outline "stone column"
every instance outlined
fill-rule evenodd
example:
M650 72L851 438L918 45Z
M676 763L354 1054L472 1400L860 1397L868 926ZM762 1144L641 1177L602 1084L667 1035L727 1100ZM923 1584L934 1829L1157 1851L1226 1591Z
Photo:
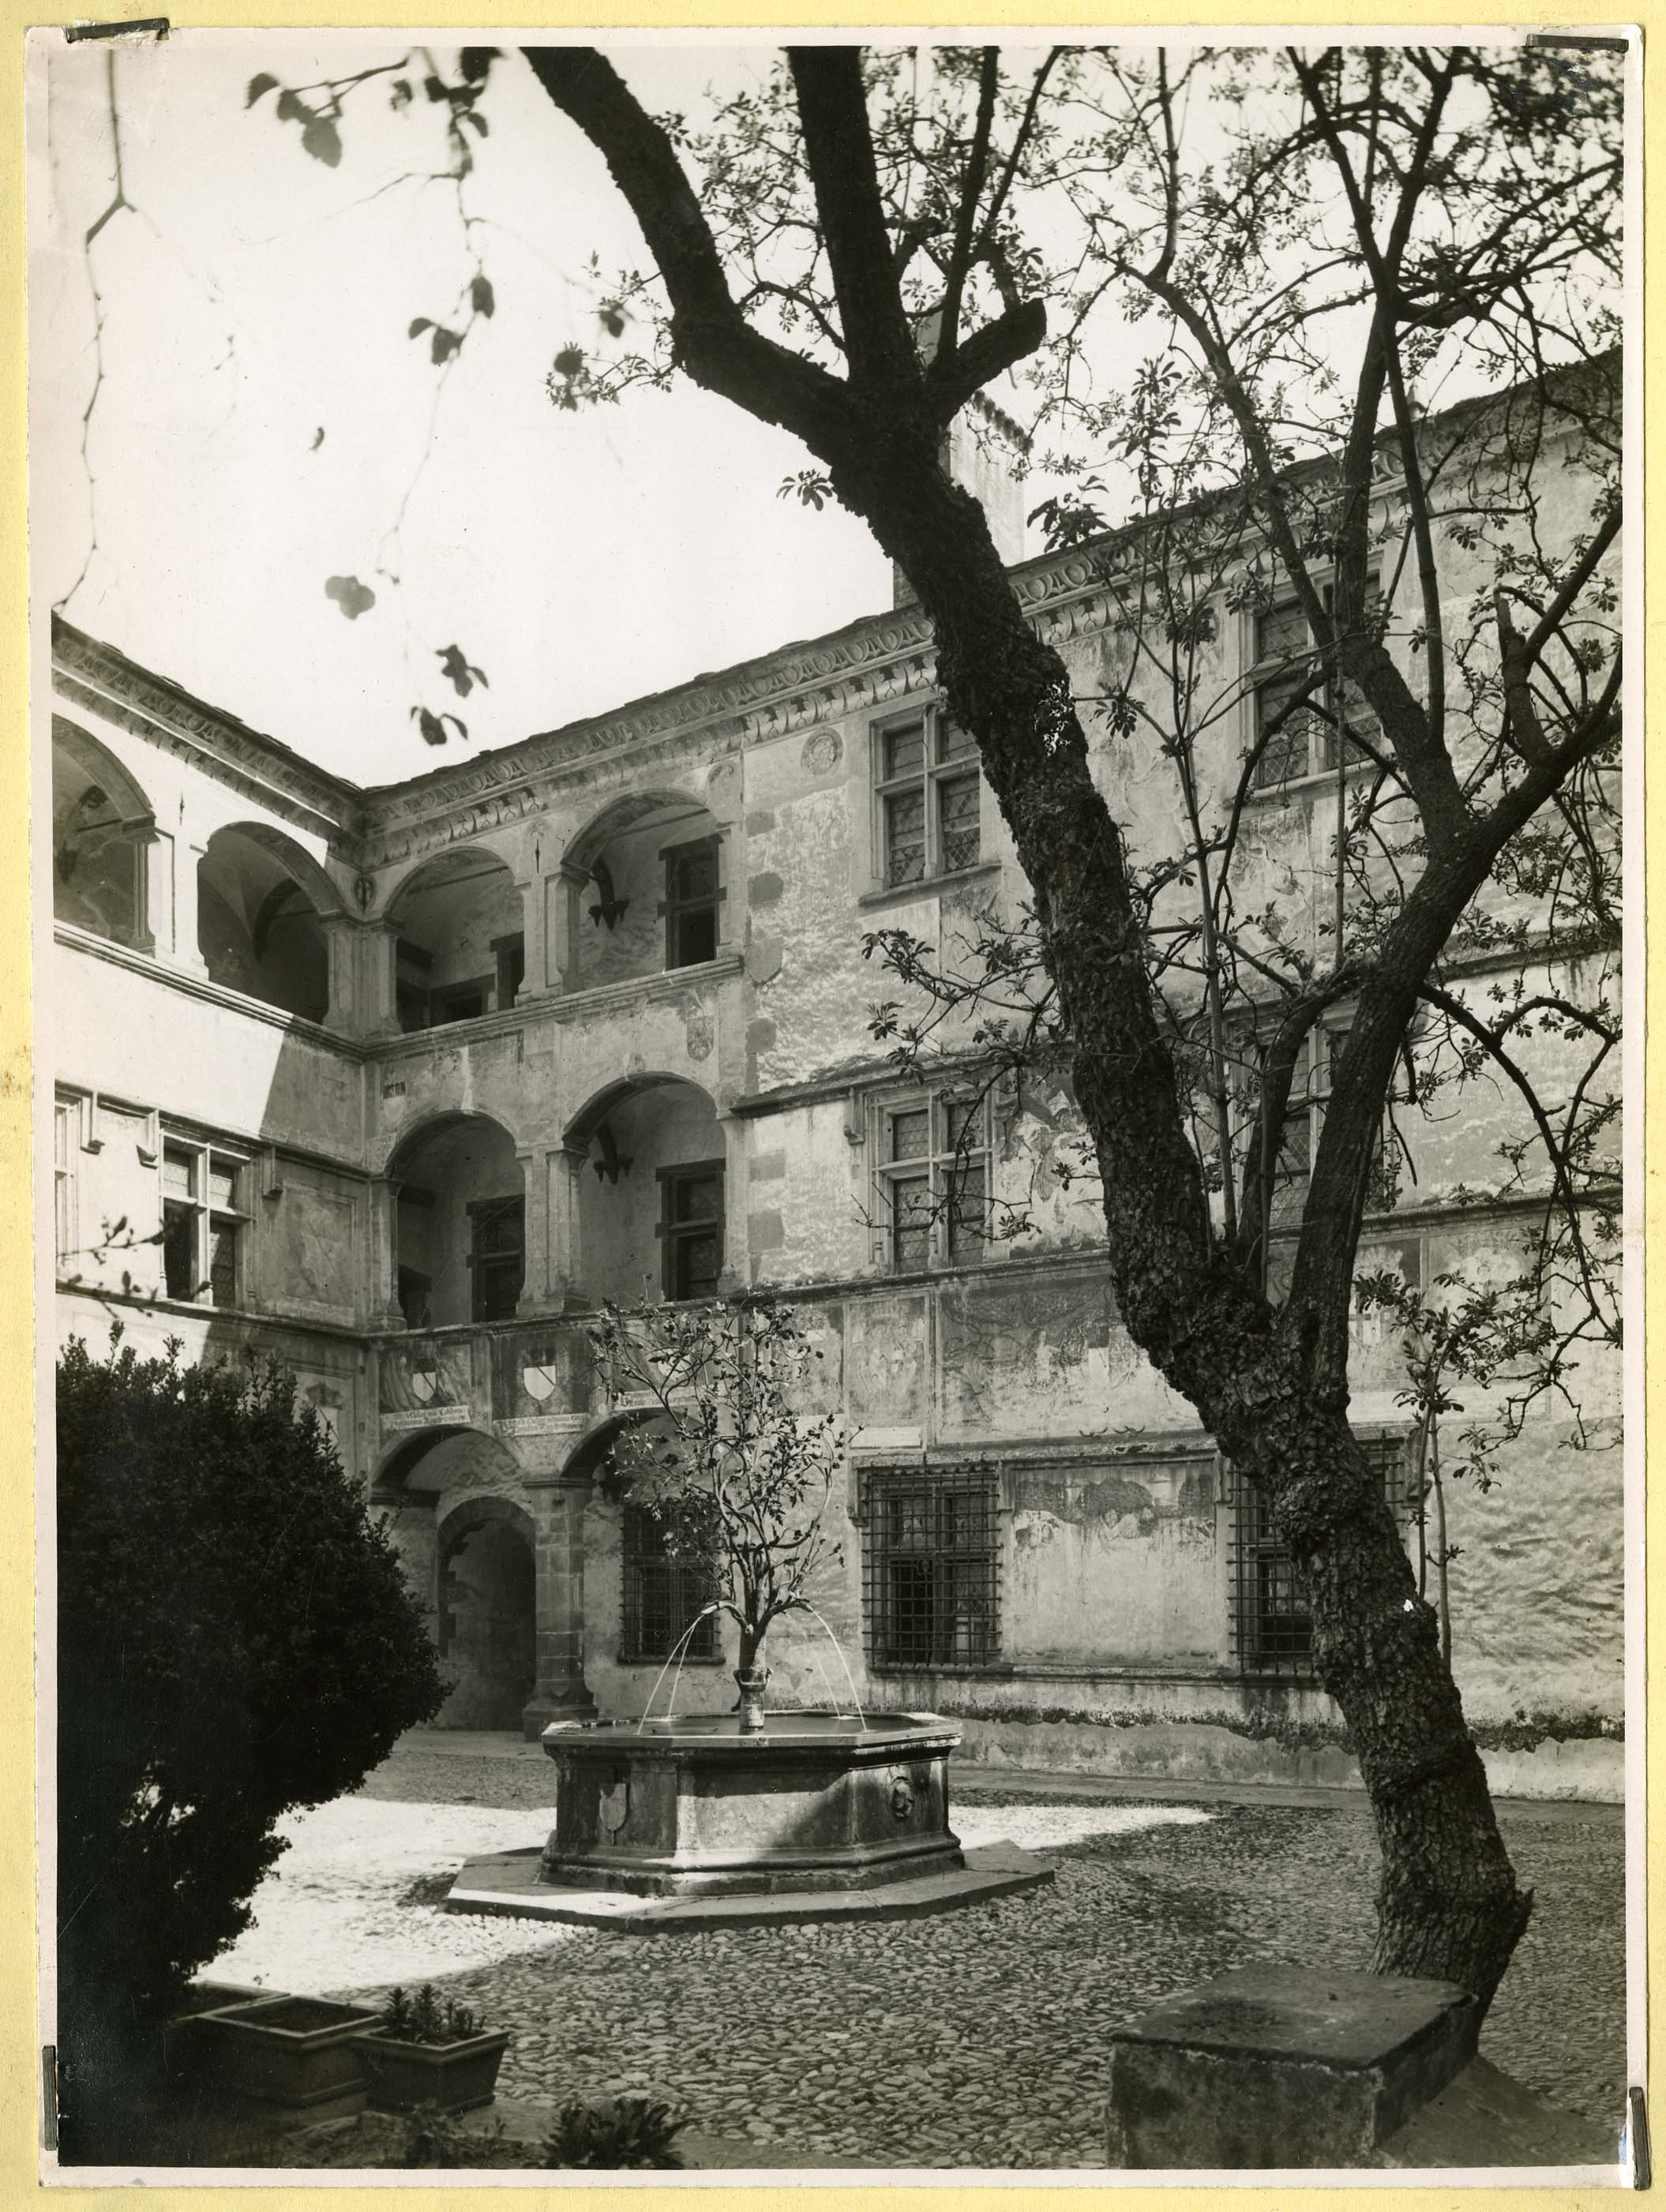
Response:
M172 963L200 976L208 973L198 941L198 869L206 850L182 838L172 841L172 903L173 923L171 951Z
M579 938L580 897L589 879L588 869L564 863L544 881L545 969L550 991L564 992L579 988L582 981Z
M372 1038L398 1035L395 985L396 933L384 922L363 923L349 915L320 917L329 957L329 1026L350 1036Z
M367 1325L375 1330L403 1330L406 1324L397 1296L397 1195L394 1185L386 1178L377 1178L369 1184L369 1276Z
M319 926L325 945L328 965L326 1023L329 1027L350 1035L357 1034L361 994L358 970L358 925L346 916L320 917Z
M523 979L517 996L517 1005L550 996L558 988L551 969L548 948L549 924L546 879L536 872L530 878L517 880L516 888L521 901L524 962Z
M517 1316L532 1316L559 1313L564 1305L564 1285L556 1278L552 1266L554 1220L557 1184L562 1180L561 1166L564 1153L539 1148L516 1153L522 1176L525 1195L525 1267L522 1289L516 1308Z
M153 821L133 824L128 830L133 872L133 921L131 942L135 950L153 954L158 948L158 919L167 915L168 905L167 881L163 871L167 856L167 845L159 836Z
M149 938L149 948L163 958L172 958L175 953L174 838L152 824L141 834L136 860L143 870L143 890L137 902L137 921Z
M587 1152L583 1148L561 1147L547 1152L548 1229L547 1279L552 1308L561 1311L582 1299L583 1291L581 1200Z
M593 1488L587 1476L574 1480L551 1477L527 1480L525 1491L534 1523L537 1681L523 1714L523 1735L532 1741L554 1720L594 1718L598 1708L584 1677L584 1514Z
M749 1286L751 1273L750 1263L751 1230L749 1181L745 1124L736 1118L726 1103L720 1099L715 1117L725 1155L723 1253L719 1291L731 1295Z
M730 956L743 947L745 939L745 842L739 821L722 824L719 831L717 871L721 895L717 908L716 952L719 957Z

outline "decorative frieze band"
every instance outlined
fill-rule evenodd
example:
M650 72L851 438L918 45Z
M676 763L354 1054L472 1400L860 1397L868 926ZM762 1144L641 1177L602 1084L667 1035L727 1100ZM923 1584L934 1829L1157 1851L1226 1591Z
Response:
M60 693L179 757L211 760L228 781L267 806L319 834L338 837L358 829L362 793L295 755L278 741L248 729L234 717L216 712L55 616L52 648Z

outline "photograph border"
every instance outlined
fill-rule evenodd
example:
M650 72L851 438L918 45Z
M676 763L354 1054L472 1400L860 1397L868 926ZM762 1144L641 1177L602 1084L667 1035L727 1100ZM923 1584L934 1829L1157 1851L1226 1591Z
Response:
M1631 1960L1659 1972L1665 1954L1657 1923L1665 1863L1647 1814L1666 1772L1644 1723L1666 1685L1666 1598L1645 1584L1645 1540L1666 1540L1666 1504L1647 1498L1642 1476L1645 1435L1661 1419L1661 1377L1645 1365L1644 1335L1663 1326L1661 1262L1645 1258L1645 1231L1659 1244L1662 1203L1645 1163L1666 1157L1666 1130L1647 1069L1647 1016L1657 1010L1666 951L1634 890L1626 921L1626 1305L1627 1309L1626 1558L1627 1896ZM342 2174L281 2187L257 2174L234 2183L165 2174L145 2185L166 2201L210 2208L222 2188L266 2188L282 2203L373 2204L382 2190L416 2191L438 2208L462 2188L630 2189L668 2203L690 2188L744 2191L748 2204L786 2207L799 2188L844 2191L854 2205L947 2206L964 2190L1000 2191L1014 2207L1061 2187L1104 2197L1137 2189L1142 2204L1197 2205L1201 2191L1276 2186L1281 2203L1337 2205L1356 2187L1383 2208L1454 2194L1459 2179L1445 2175L1283 2178L1049 2177L908 2172L880 2177L827 2172L771 2185L693 2172L672 2185L621 2176L605 2183L459 2172L440 2185L423 2176ZM15 1967L0 2031L6 2112L0 2178L21 2199L38 2184L43 2087L36 2011L34 1914L37 1784L50 1701L14 1694L0 1717L0 1769L14 1812L0 1840L0 1957ZM13 1283L32 1282L43 1314L51 1298L51 1268L31 1253L31 1219L41 1184L31 1085L50 1097L50 1069L32 1064L29 877L31 744L15 741L0 756L0 781L15 865L0 874L0 1142L9 1172L0 1185L0 1242ZM1666 171L1657 41L1666 34L1666 7L1655 1L1630 17L1642 31L1642 92L1628 125L1642 155L1632 163L1626 209L1629 308L1625 473L1646 522L1626 555L1626 627L1651 645L1645 586L1666 553L1649 337L1666 335L1658 306L1666 270L1657 233L1645 229L1644 174ZM471 32L633 34L643 42L699 43L728 30L762 40L784 30L780 9L735 4L599 6L554 22L547 11L503 7L486 30L472 12L418 7L226 3L171 18L177 28ZM17 434L11 444L14 494L0 520L0 568L13 617L0 647L0 681L17 732L47 698L45 606L27 613L23 211L24 171L44 158L35 137L26 161L21 126L9 160L0 164L0 231L15 337L0 368ZM0 1633L14 1682L51 1681L50 1616L35 1617L35 1471L28 1441L49 1382L28 1301L15 1301L0 1319L0 1357L16 1472L17 1540L0 1566ZM828 1L799 9L793 28L815 35L1037 32L1148 33L1243 22L1257 32L1336 23L1336 9L1199 5L1180 11L1049 9L1045 18L990 9L968 30L962 12L927 8L860 16ZM1634 653L1626 681L1626 819L1644 825L1644 861L1632 871L1647 886L1661 866L1666 803L1649 783L1641 732L1650 709L1666 715L1666 677ZM1548 2193L1499 2175L1462 2174L1462 2186L1487 2188L1490 2200L1543 2206L1614 2184L1608 2169L1578 2169ZM1627 2043L1632 2080L1656 2079L1644 1972L1627 1972ZM1407 5L1369 20L1384 38L1453 24L1450 9ZM1602 9L1575 4L1557 15L1556 29L1589 36L1625 28ZM1480 9L1466 18L1465 31L1525 26L1523 12ZM104 2196L111 2184L53 2180L52 2204ZM3 0L22 89L24 11ZM1645 1898L1656 1903L1656 1929L1641 1926ZM34 943L34 985L51 945Z

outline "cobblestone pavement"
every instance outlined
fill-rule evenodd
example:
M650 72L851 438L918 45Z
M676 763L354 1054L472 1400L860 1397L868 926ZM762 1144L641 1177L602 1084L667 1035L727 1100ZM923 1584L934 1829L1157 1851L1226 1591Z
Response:
M651 2091L711 2134L751 2139L766 2166L771 2147L884 2166L1065 2168L1101 2162L1106 2032L1172 1991L1257 1959L1362 1962L1369 1941L1376 1850L1364 1808L1311 1809L1240 1803L1142 1805L961 1787L954 1821L968 1842L1006 1837L1057 1857L1057 1881L1039 1893L917 1922L647 1936L443 1914L429 1903L464 1853L534 1841L549 1824L547 1771L535 1761L399 1753L360 1796L295 1823L296 1845L259 1904L259 1923L215 1972L287 1987L366 1995L398 1979L429 1978L515 2034L500 2085L507 2095L543 2098ZM1487 2022L1484 2053L1563 2107L1619 2124L1623 2089L1623 1832L1607 1808L1550 1820L1508 1807L1500 1814L1521 1877L1537 1889L1538 1911Z

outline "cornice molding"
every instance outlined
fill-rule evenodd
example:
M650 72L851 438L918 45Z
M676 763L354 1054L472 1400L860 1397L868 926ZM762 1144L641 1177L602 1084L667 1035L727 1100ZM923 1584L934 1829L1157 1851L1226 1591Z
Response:
M196 759L277 812L325 836L347 863L368 872L482 836L558 805L581 788L587 799L624 786L659 763L698 757L705 762L891 702L935 684L935 654L927 617L916 605L873 615L819 639L793 642L761 657L400 784L364 789L321 769L53 616L53 654L71 695L149 741ZM1057 647L1114 621L1116 581L1136 562L1149 523L1143 518L1073 550L1039 556L1009 571L1018 601L1038 635ZM1526 387L1474 398L1429 419L1424 428L1484 428L1490 417L1534 394ZM1566 375L1582 389L1614 374L1618 351ZM1384 496L1395 493L1394 448L1385 442L1374 458L1373 473ZM1288 474L1298 479L1329 464L1324 455L1298 463Z
M57 693L180 758L209 764L216 776L285 818L340 847L351 847L362 829L363 793L358 787L311 764L287 747L197 699L179 687L138 665L125 656L54 616L52 639L52 656Z
M916 605L869 617L823 638L793 644L720 672L412 781L367 793L362 865L375 868L477 836L542 811L581 790L587 800L660 763L696 757L704 762L879 708L935 684L935 651L928 620ZM1042 556L1011 572L1013 587L1033 627L1055 647L1104 625L1112 617L1110 586L1135 556L1135 533L1125 531L1064 553Z

